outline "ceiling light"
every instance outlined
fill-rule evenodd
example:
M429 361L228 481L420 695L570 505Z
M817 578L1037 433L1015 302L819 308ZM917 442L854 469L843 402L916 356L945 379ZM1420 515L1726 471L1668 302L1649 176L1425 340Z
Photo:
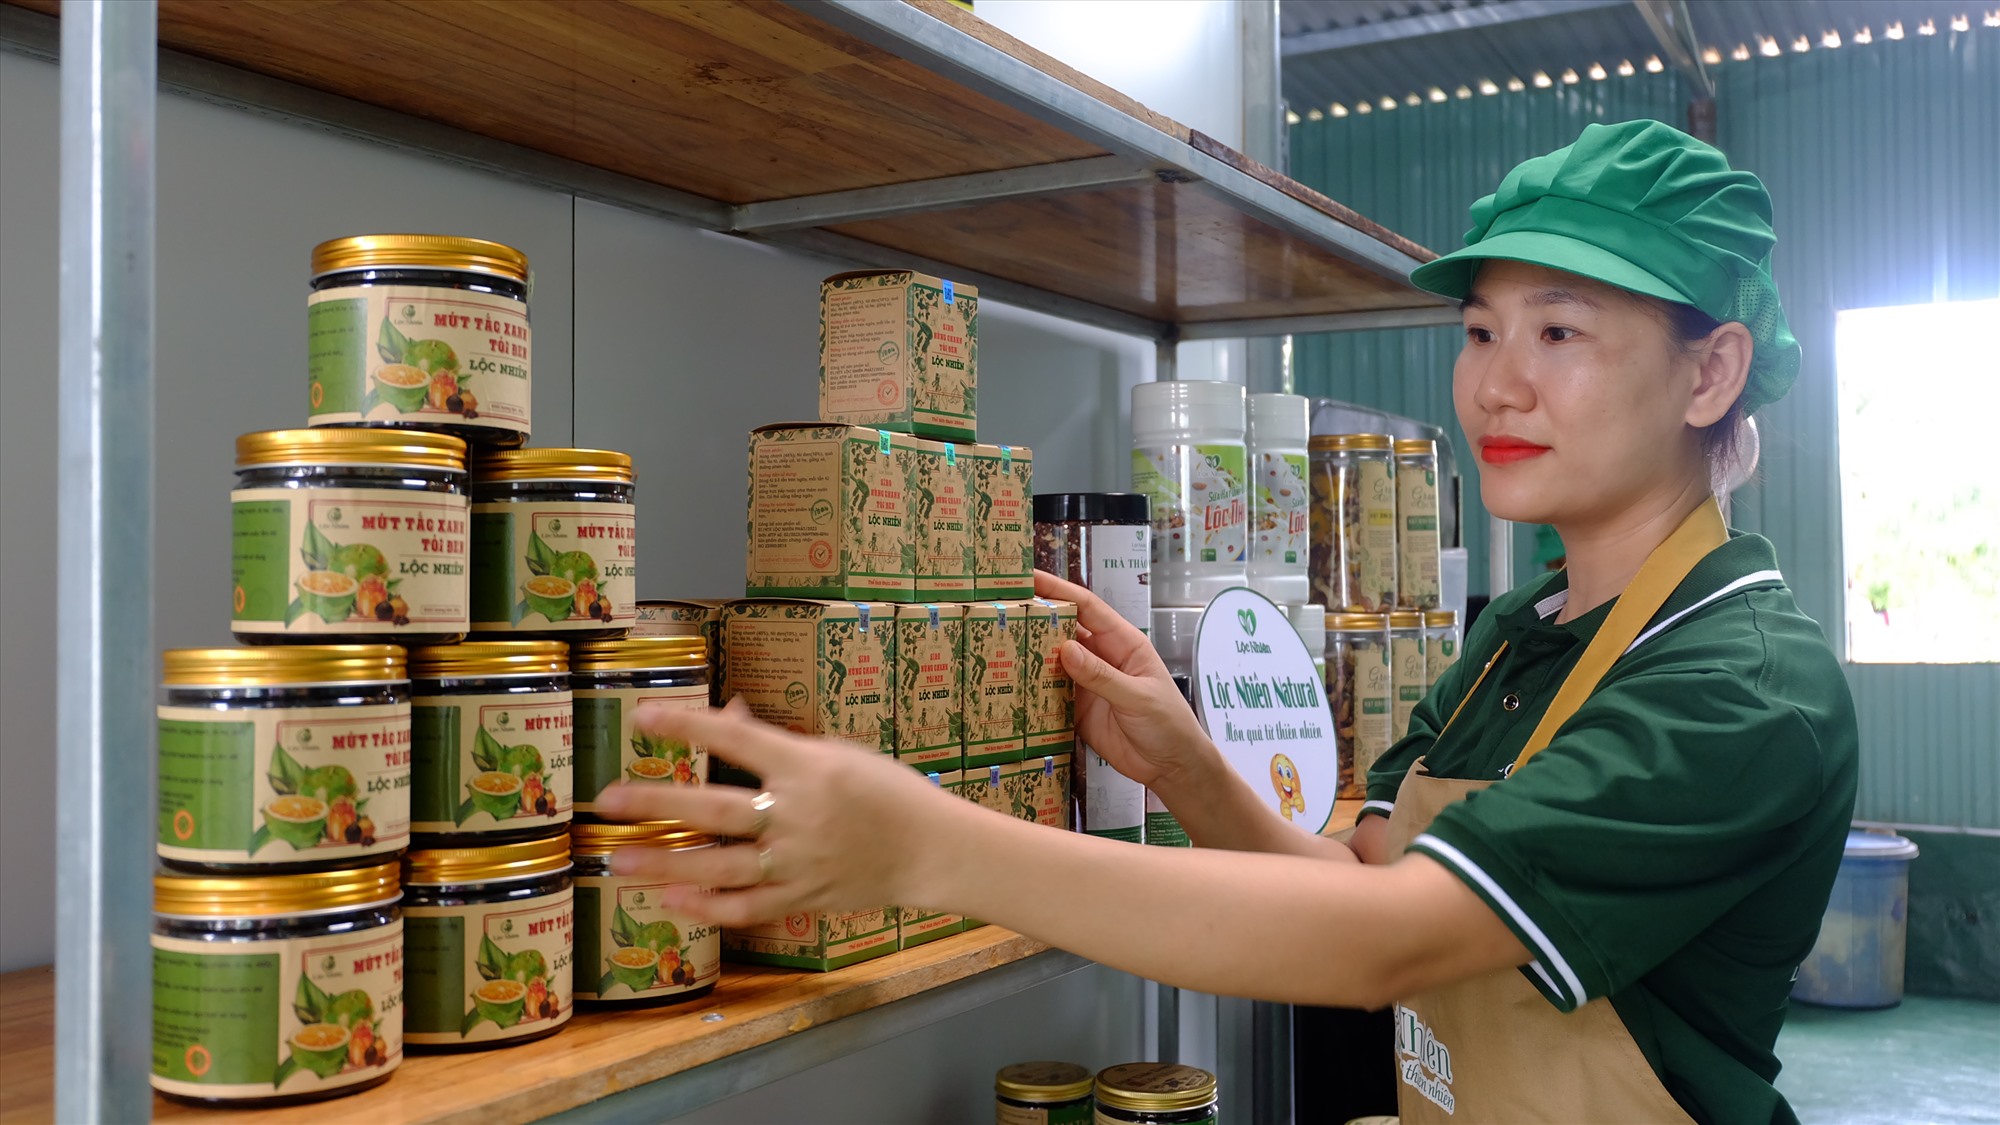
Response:
M1580 75L1572 68L1566 68L1561 75L1561 80L1566 84L1575 84L1580 81Z
M1372 103L1364 101L1356 103L1355 112L1363 115L1372 113L1374 108Z
M1830 49L1838 49L1842 44L1842 39L1837 30L1828 30L1822 34L1820 42L1822 47Z
M1636 73L1636 69L1631 60L1627 59L1621 61L1616 69L1618 74L1622 77L1631 77Z
M1302 119L1300 115L1294 111L1288 110L1286 114L1286 121L1288 125L1296 125L1300 123ZM1312 120L1318 121L1322 116L1317 109L1310 111Z
M1918 34L1926 36L1932 36L1936 34L1936 25L1934 19L1926 19L1917 27Z
M1599 63L1593 62L1586 72L1591 79L1595 81L1603 81L1607 76L1607 72L1603 66Z
M1414 107L1422 104L1423 98L1415 92L1411 92L1406 95L1405 104Z
M1648 73L1661 73L1664 69L1664 65L1661 59L1656 55L1651 55L1646 60L1644 66Z
M1721 51L1713 45L1705 47L1702 56L1705 65L1719 65L1723 59Z
M1510 77L1506 84L1506 88L1511 92L1521 92L1526 88L1526 84L1519 77Z
M1970 26L1969 17L1963 13L1952 18L1950 22L1951 29L1955 32L1964 32L1969 30Z
M1781 53L1781 49L1777 41L1774 37L1759 36L1759 53L1766 57L1778 57Z
M1393 97L1383 96L1379 101L1379 107L1386 111L1397 109L1397 102Z
M1330 115L1335 118L1344 118L1348 116L1350 112L1348 108L1345 104L1336 102L1331 105L1329 109ZM1367 103L1360 103L1363 110L1365 111L1367 107Z
M1500 89L1498 85L1491 80L1482 78L1478 87L1478 92L1482 95L1490 96L1498 93Z
M1804 35L1800 35L1792 42L1792 50L1797 53L1805 53L1811 49L1810 38Z
M1548 88L1553 85L1553 81L1545 71L1536 71L1532 79L1533 85L1537 88Z
M1983 26L1991 28L2000 28L2000 8L1995 10L1985 13L1983 20Z
M1435 103L1447 101L1448 95L1441 88L1433 86L1428 92L1427 96L1429 101Z
M1737 61L1747 61L1752 57L1750 49L1746 43L1739 43L1731 54L1731 58Z
M1873 38L1871 28L1864 26L1854 34L1853 41L1858 44L1865 45L1872 43Z
M1459 85L1453 93L1460 100L1470 99L1473 95L1472 89L1464 85Z

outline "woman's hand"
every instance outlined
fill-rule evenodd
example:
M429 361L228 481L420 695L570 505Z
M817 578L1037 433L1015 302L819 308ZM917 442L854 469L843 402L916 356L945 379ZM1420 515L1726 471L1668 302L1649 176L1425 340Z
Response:
M1064 645L1059 658L1076 685L1076 725L1078 738L1127 778L1158 789L1160 780L1185 776L1220 758L1148 638L1090 590L1038 570L1034 575L1037 596L1077 603L1081 640Z
M853 744L795 734L756 720L739 702L719 711L642 706L634 718L666 736L702 746L763 778L764 794L734 786L619 783L598 797L598 814L619 821L679 820L704 833L746 840L703 850L623 848L611 858L613 873L652 877L681 885L664 892L668 906L706 922L735 927L771 921L799 911L856 909L915 902L920 897L918 861L937 850L925 842L948 838L953 816L979 808L942 792L905 764Z

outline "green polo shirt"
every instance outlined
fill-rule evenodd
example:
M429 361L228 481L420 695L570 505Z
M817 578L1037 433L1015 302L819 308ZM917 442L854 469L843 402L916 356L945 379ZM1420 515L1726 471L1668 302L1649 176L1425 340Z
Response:
M1565 625L1553 623L1568 590L1561 572L1497 599L1468 636L1463 655L1417 708L1409 732L1369 774L1365 815L1389 813L1402 777L1419 756L1440 777L1506 779L1445 810L1412 847L1451 869L1503 919L1535 957L1522 973L1564 1011L1607 996L1665 1086L1697 1122L1796 1122L1772 1083L1780 1067L1774 1051L1796 969L1812 948L1843 851L1855 800L1859 733L1846 680L1818 625L1799 610L1763 537L1738 533L1694 568L1643 635L1545 749L1512 776L1505 776L1565 678L1611 610L1608 603ZM1509 648L1447 733L1438 733L1504 640Z

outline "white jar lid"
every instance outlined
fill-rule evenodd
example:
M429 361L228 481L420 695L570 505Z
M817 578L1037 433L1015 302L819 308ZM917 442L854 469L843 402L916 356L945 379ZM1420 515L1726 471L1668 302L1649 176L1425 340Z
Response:
M1317 604L1299 605L1294 604L1281 607L1295 630L1306 644L1308 651L1323 657L1326 645L1325 607Z
M1245 389L1242 384L1220 381L1172 380L1136 384L1132 394L1132 423L1135 433L1155 432L1197 428L1231 430L1241 434L1245 426Z
M1260 447L1283 446L1306 446L1310 437L1310 401L1306 396L1271 393L1248 395L1247 400L1247 437L1250 445Z

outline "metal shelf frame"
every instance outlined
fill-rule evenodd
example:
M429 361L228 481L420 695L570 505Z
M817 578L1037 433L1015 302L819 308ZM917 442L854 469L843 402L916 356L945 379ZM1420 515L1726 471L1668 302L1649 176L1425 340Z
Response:
M1457 312L1444 304L1400 310L1173 324L861 242L818 227L984 202L1130 184L1199 182L1244 212L1390 280L1402 281L1417 260L1138 118L908 5L871 0L785 0L790 6L1110 151L1102 158L733 206L360 102L160 48L155 0L63 0L61 19L0 6L0 48L61 63L59 568L64 615L58 643L58 927L57 1120L138 1121L150 1116L150 1022L130 1018L130 997L150 995L150 844L130 827L155 819L152 755L133 752L153 745L153 353L156 108L160 89L438 157L471 168L706 229L777 243L854 264L914 264L977 282L987 297L1158 341L1161 378L1173 377L1176 341L1453 323ZM840 1036L799 1036L602 1103L577 1121L684 1110L1084 967L1070 954L1051 953L840 1023Z

